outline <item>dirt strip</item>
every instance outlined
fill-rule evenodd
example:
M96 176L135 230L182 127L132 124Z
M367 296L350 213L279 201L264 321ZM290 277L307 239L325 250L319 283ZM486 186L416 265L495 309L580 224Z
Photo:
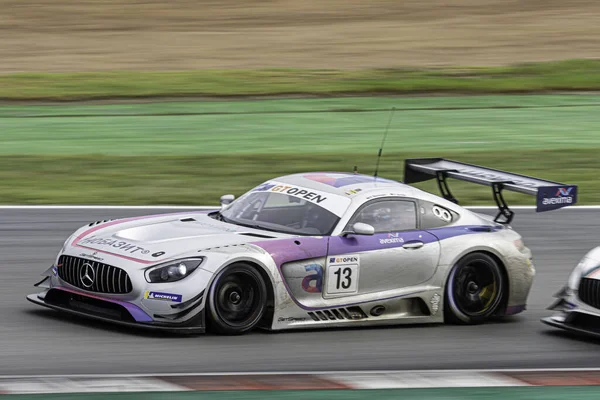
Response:
M502 65L528 61L540 61L600 57L600 2L595 0L402 0L302 0L275 0L265 1L241 0L80 0L76 2L65 0L0 0L0 73L27 71L170 70L214 68L233 69L275 67L318 68L383 68L404 66L479 65Z

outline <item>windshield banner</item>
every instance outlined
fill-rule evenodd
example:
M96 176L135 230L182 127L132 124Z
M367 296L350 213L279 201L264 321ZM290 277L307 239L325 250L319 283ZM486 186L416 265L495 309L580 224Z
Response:
M351 201L349 198L335 194L312 189L304 188L299 186L277 182L278 181L269 181L251 190L251 192L256 192L258 191L279 193L302 199L320 206L334 214L340 217L344 214Z

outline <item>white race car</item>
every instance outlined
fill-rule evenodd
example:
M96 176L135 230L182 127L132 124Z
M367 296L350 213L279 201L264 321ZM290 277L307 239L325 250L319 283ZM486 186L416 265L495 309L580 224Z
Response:
M34 303L65 312L129 326L178 331L204 332L207 327L219 333L238 334L259 327L272 330L303 328L445 322L479 323L493 317L523 312L534 274L531 254L520 235L509 227L513 214L502 198L502 189L537 195L539 212L576 203L576 187L442 159L412 159L405 162L405 183L364 175L345 173L303 173L280 177L255 187L233 202L233 195L222 196L222 209L138 217L89 223L70 236L38 286L44 291L26 297ZM446 186L448 177L491 186L500 211L495 220L460 207ZM407 184L437 178L444 199Z
M558 311L554 316L543 318L542 322L552 326L591 336L600 337L600 247L596 247L586 254L572 272L566 285L554 296L558 298L548 309Z

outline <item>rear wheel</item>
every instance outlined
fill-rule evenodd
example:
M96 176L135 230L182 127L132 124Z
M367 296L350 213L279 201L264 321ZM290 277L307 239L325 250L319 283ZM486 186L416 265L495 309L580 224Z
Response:
M495 259L485 253L472 253L462 258L451 270L446 287L446 297L445 316L447 321L456 323L473 324L484 322L496 312L502 301L505 289L502 268Z
M220 333L231 334L239 334L249 331L260 321L266 310L267 298L267 287L260 273L253 267L244 263L237 263L225 268L217 274L209 291L208 302L208 326L210 330Z

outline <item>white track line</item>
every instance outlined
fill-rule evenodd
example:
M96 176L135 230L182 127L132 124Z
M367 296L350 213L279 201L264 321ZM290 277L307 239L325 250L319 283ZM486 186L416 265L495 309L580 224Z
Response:
M123 374L76 374L70 375L66 374L46 375L0 375L0 379L17 379L40 378L140 378L163 377L173 377L180 376L184 377L221 376L247 376L270 375L283 375L287 376L302 375L354 375L359 374L363 375L392 374L415 374L450 373L462 374L485 373L528 373L532 372L539 373L568 372L600 372L600 368L544 368L522 369L445 369L437 370L374 370L342 371L301 371L279 372L221 372L199 373L175 373L171 372L165 373Z
M190 210L196 210L219 209L220 205L210 206L185 206L163 205L143 205L139 206L111 205L0 205L0 209L13 209L48 210L61 209L68 210L72 209L75 210L79 209L84 210L102 210L106 209L125 210L155 210L159 209ZM600 210L600 205L582 205L580 206L572 206L563 208L555 211L575 210ZM465 208L472 210L496 210L497 206L465 206ZM536 206L511 206L511 210L535 210Z
M96 209L105 210L103 209L128 210L150 210L163 209L186 210L213 209L220 209L219 205L211 206L175 206L171 205L159 206L124 206L118 205L114 206L110 205L0 205L0 209L11 209L50 210L59 209L69 210L73 209L75 210L79 209L84 210L88 209L92 210Z

